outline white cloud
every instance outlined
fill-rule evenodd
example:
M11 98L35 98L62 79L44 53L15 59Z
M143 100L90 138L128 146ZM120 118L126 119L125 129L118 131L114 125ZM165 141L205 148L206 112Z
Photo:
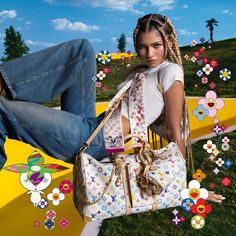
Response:
M44 2L48 3L52 3L56 1L54 0L44 0Z
M223 14L227 14L232 15L232 11L231 13L228 9L226 9L222 11Z
M135 14L143 14L143 11L142 11L135 9L134 10L134 5L138 3L140 0L101 0L74 0L70 2L74 5L80 6L84 4L88 5L92 7L99 7L111 9L116 10L125 11L129 11Z
M100 42L98 43L103 42L103 40L98 38L94 38L96 39L89 39L89 41L97 43L95 42Z
M198 33L194 31L194 32L187 31L183 29L179 29L177 30L179 35L189 36L192 35L197 35Z
M25 25L31 25L32 22L31 21L27 21L23 23L25 23Z
M113 43L118 41L115 41L118 39L116 37L112 37L111 39L111 43L112 41Z
M176 6L172 5L175 3L175 0L150 0L151 4L154 6L158 7L159 11L161 12L167 10L171 10Z
M188 8L188 5L184 4L186 5L183 5L183 8Z
M170 18L174 20L177 21L183 18L184 17L172 17Z
M11 18L15 18L17 15L16 10L4 10L0 12L0 22L2 22L7 19Z
M57 45L55 43L43 42L37 41L33 41L29 39L27 40L25 40L26 45L31 46L38 46L49 47Z
M96 30L100 30L100 27L95 25L89 25L91 26L84 24L86 23L80 22L72 22L66 19L62 18L57 18L59 19L53 19L52 22L54 29L59 30L76 31L91 32L89 31Z
M130 44L133 44L133 38L131 37L126 37L126 42Z

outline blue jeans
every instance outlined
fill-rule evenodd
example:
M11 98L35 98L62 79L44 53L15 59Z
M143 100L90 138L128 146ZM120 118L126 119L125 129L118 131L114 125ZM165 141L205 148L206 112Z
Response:
M103 115L96 118L95 109L95 99L96 91L95 82L91 79L96 73L96 63L94 50L88 40L81 39L77 39L10 61L0 65L0 72L5 82L5 87L11 97L10 99L0 96L0 169L2 168L7 158L5 153L4 146L6 135L10 138L22 141L42 150L51 156L70 163L73 163L81 145L85 142L100 121L103 117ZM106 155L102 129L85 152L100 160ZM59 94L61 97L61 110L46 107L40 104L50 100Z

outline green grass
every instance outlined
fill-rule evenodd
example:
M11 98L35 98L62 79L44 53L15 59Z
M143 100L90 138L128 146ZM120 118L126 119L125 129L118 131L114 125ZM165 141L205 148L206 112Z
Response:
M194 47L187 46L181 48L181 52L183 60L183 64L185 75L185 88L187 96L204 96L206 92L210 89L208 84L213 81L217 84L215 90L218 96L225 97L236 97L236 38L230 39L214 42L210 50L207 43L203 44L199 44ZM140 60L137 58L133 58L129 62L127 58L124 60L112 60L109 64L105 65L110 68L110 73L103 79L101 88L97 88L96 99L97 102L106 101L110 101L114 95L116 86L123 80L123 76L124 72L128 69L126 64L130 64L132 66L140 64ZM219 62L219 66L208 76L209 82L205 85L201 83L200 78L195 73L203 67L196 64L191 61L186 61L183 57L186 53L192 58L194 50L199 50L203 46L206 48L204 53L201 54L201 57L208 57L209 59L216 58ZM226 68L231 71L231 79L225 82L219 79L219 70ZM60 105L60 99L61 98L57 97L49 102L44 104L51 107ZM99 72L105 66L100 63L97 63L97 71ZM104 92L102 88L104 85L108 85L108 91ZM193 87L195 83L198 83L198 88Z
M154 236L179 235L177 236L186 235L223 236L230 236L235 235L236 229L235 218L236 220L236 183L235 185L236 169L235 163L236 157L236 131L226 134L230 139L230 150L220 154L218 157L224 157L224 159L231 159L235 164L228 169L221 167L221 172L217 175L212 171L216 166L216 164L210 161L206 152L202 147L207 140L202 140L197 142L193 146L195 169L200 169L208 176L201 182L201 187L209 189L209 184L214 182L215 186L214 191L226 197L226 200L219 204L208 202L214 210L206 216L206 224L202 229L198 230L193 229L191 225L191 218L195 215L191 213L186 213L179 207L176 208L179 212L178 216L185 216L186 221L178 224L177 226L172 223L173 213L174 208L166 209L153 212L149 212L120 217L104 220L102 227L99 234L101 236L116 236L120 235L125 236ZM221 183L221 179L226 176L230 177L232 181L231 185L225 188ZM221 137L218 136L212 139L220 151ZM191 179L191 173L189 170L188 175L188 183Z

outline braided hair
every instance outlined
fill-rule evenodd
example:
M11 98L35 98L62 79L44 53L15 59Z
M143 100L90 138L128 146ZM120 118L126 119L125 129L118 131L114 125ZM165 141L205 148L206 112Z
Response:
M139 19L136 27L134 30L133 34L133 38L134 46L137 53L138 51L137 47L138 45L138 37L140 33L142 33L149 32L154 30L158 30L163 39L165 47L166 53L166 58L171 61L178 64L182 67L182 61L180 52L177 40L177 37L176 30L168 17L157 14L148 14Z

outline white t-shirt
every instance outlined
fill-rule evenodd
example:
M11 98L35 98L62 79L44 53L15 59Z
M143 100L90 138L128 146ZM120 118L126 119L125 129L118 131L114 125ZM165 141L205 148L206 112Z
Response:
M158 77L159 75L159 80L164 90L164 94L172 86L175 81L181 81L184 85L184 77L182 69L179 65L166 60L154 68L150 68L146 69L144 73L146 78L145 77L144 90L144 109L146 122L148 126L154 122L160 115L164 107L164 103L162 95L157 87L158 83ZM128 100L124 99L122 102L122 114L128 119Z

